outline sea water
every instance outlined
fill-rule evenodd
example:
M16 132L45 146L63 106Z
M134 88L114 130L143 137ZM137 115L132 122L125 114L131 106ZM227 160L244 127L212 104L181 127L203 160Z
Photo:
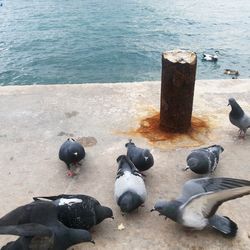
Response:
M196 79L212 79L229 78L223 71L228 68L239 71L239 78L250 78L250 0L229 0L225 1L217 0L210 1L204 0L193 1L189 0L0 0L0 85L42 84L112 82L124 82L161 80L161 55L163 51L179 48L191 50L197 53L198 61ZM219 58L217 63L201 61L203 52L213 53L219 50Z

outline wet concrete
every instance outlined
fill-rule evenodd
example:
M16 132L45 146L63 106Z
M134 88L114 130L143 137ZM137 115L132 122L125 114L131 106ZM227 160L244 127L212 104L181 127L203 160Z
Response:
M225 203L219 209L219 213L228 216L237 223L239 228L237 236L233 239L228 239L209 229L201 232L191 232L171 221L149 212L158 198L170 199L178 195L182 185L187 180L198 176L190 172L182 172L187 154L194 148L214 144L221 144L225 150L221 156L220 162L214 175L250 179L250 130L245 140L237 138L238 129L231 125L228 119L229 108L227 103L228 97L235 97L246 112L250 113L250 80L206 80L196 81L193 114L193 133L172 137L159 133L145 133L145 128L153 131L149 118L155 117L153 125L157 124L160 101L160 82L105 84L59 85L0 87L0 155L1 172L0 193L1 197L0 216L21 205L30 202L33 196L50 195L65 193L81 193L93 196L103 204L112 207L116 220L107 219L91 231L96 244L81 244L73 248L76 249L185 249L199 250L204 249L249 249L250 241L250 220L248 215L250 208L250 196L245 197ZM156 164L149 170L145 181L148 193L148 198L144 206L130 215L122 216L114 200L113 191L117 167L115 158L126 152L124 145L130 137L138 146L151 148ZM69 136L79 140L85 147L86 155L79 173L75 178L66 177L66 167L58 158L59 147ZM0 247L15 237L0 235ZM121 222L125 228L117 230ZM201 129L200 122L206 125Z

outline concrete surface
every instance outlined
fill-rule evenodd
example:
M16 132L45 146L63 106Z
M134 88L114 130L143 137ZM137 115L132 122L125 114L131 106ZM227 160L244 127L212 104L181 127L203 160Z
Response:
M97 242L95 246L89 243L76 246L75 250L80 249L190 249L194 250L211 249L234 249L243 250L250 249L250 195L225 203L219 209L220 213L229 217L237 223L239 228L237 236L233 239L228 239L211 230L205 230L201 232L191 232L169 220L165 220L156 213L149 212L158 198L173 198L179 194L182 185L186 180L197 177L194 173L181 171L187 155L193 147L221 144L225 150L221 156L219 165L214 175L250 179L250 136L243 140L237 138L237 129L229 123L228 114L230 109L227 105L227 99L232 96L236 98L244 109L250 113L250 80L204 80L196 82L193 115L205 121L209 125L194 136L182 137L165 142L150 141L139 134L137 130L143 118L152 116L159 110L160 90L160 82L154 82L115 84L50 85L40 86L14 86L0 88L0 162L1 170L0 193L1 200L0 217L20 205L30 202L33 196L46 195L54 195L64 193L81 193L93 196L103 204L109 206L113 209L115 220L107 219L92 230L93 239ZM146 183L148 198L144 207L130 215L122 216L113 198L113 190L117 167L115 158L126 152L124 145L128 138L132 138L138 146L151 148L155 159L155 165L147 174ZM66 167L58 158L58 152L60 145L70 136L79 139L85 146L87 154L78 177L70 178L66 176ZM16 237L0 235L0 246ZM122 222L125 228L122 232L117 228Z

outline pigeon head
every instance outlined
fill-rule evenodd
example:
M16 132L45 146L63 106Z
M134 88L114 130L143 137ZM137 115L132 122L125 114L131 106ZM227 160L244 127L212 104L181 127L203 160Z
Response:
M118 201L118 205L119 205L122 212L127 213L128 213L139 207L142 203L141 197L135 193L129 191L127 192L126 192L120 197Z
M72 245L84 242L90 242L94 244L96 243L92 240L92 237L89 231L81 229L75 229L69 228L69 243L72 243L69 245L73 244Z
M234 98L232 97L228 99L228 103L227 106L229 106L229 105L233 107L234 106L238 105L238 104Z
M236 101L234 98L229 98L228 103L228 105L230 105L232 109L230 113L231 116L237 119L238 118L242 117L244 114L244 112L240 106Z
M111 208L103 206L97 206L95 210L97 222L95 223L98 224L103 221L103 220L107 218L111 218L114 219L113 214L113 212Z
M220 152L221 154L224 150L225 149L221 146L219 145L215 145L219 148Z
M235 99L233 98L229 98L228 101L228 105L232 106L236 104L237 103Z
M180 206L179 202L175 201L174 201L158 200L154 206L154 208L150 211L158 211L160 215L163 215L175 221L177 220L178 207Z
M164 214L164 211L165 205L166 207L169 202L165 200L158 200L154 206L154 207L151 211L151 212L153 211L157 211L161 214Z

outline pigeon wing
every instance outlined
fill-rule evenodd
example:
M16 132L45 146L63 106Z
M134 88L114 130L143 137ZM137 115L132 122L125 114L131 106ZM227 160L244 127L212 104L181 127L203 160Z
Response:
M16 225L24 223L28 223L30 222L25 209L25 206L21 206L11 211L4 216L0 219L0 226Z
M236 188L223 190L215 192L209 192L201 194L195 195L184 204L180 207L180 209L184 223L184 224L190 220L190 218L208 218L214 215L216 212L218 208L223 202L241 197L250 194L250 186L245 186L243 187L238 187Z
M69 145L71 144L70 140L68 138L68 140L64 142L61 146L59 150L59 159L63 161L68 161L67 153Z
M249 128L250 126L250 117L248 115L244 114L244 116L240 119L239 123L240 123L241 128Z
M77 203L70 206L66 205L60 206L60 208L58 217L61 222L66 226L71 228L82 229L88 229L92 227L92 226L96 224L96 218L95 213L93 207L91 208L85 204L84 204Z
M214 178L204 177L206 178L192 179L186 182L183 186L181 195L177 200L184 202L185 202L190 198L195 195L199 194L213 191L217 191L239 187L246 186L250 186L250 181L246 180L231 178L223 178L217 177L219 178Z
M62 198L67 199L76 199L74 198L81 199L85 204L85 202L87 203L100 204L96 199L90 196L81 194L72 195L70 194L59 194L61 195L53 196L45 196L33 197L34 202L35 201L40 200L49 200L54 201Z
M44 201L36 201L16 208L8 213L0 219L0 226L18 225L30 223L34 223L43 224L48 221L52 222L53 221L57 221L57 212L56 207L52 202Z
M0 234L11 235L24 236L28 237L26 236L50 236L52 235L52 231L46 226L40 224L34 223L27 223L29 224L16 225L4 226L0 226Z

